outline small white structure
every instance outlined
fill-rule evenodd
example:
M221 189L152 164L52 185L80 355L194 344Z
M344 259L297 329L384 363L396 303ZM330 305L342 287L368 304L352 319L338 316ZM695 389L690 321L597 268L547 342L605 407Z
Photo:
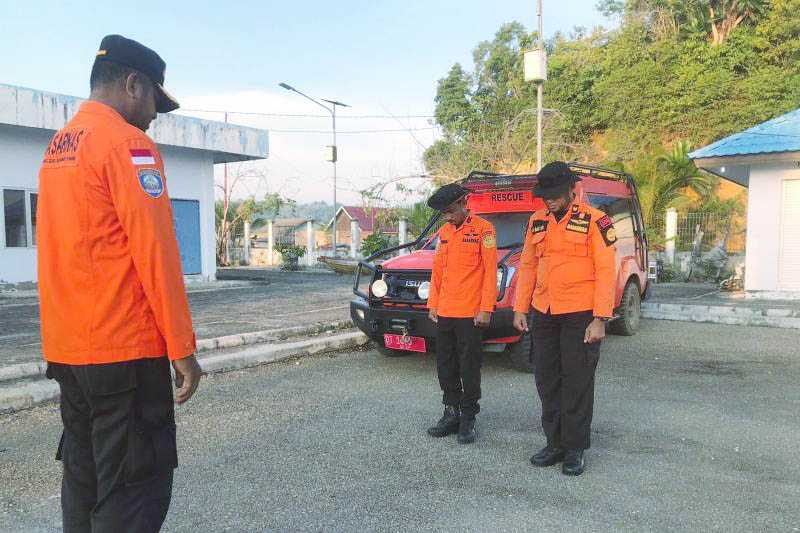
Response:
M699 167L744 186L748 187L748 199L745 290L790 293L794 296L800 292L800 110L796 110L692 152L690 156Z
M163 156L184 274L213 280L216 276L214 190L214 164L261 159L268 157L268 131L197 119L175 114L159 115L146 133L156 141ZM0 283L36 282L36 267L35 233L38 174L43 154L55 131L63 127L77 111L82 99L0 84L0 159L3 163L0 173L0 195L4 207L0 215Z

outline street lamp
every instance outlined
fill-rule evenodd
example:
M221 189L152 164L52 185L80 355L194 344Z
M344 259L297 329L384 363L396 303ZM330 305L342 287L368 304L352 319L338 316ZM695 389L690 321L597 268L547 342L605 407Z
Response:
M337 106L344 107L352 107L348 105L338 101L322 99L322 101L329 103L330 107L305 94L293 87L283 82L278 85L284 89L294 92L309 100L328 111L332 117L332 122L333 144L329 147L329 151L327 155L327 160L333 162L333 206L334 212L333 219L332 238L333 256L336 257L337 251L336 233L337 233L336 223L337 203L337 161L338 157L336 139L336 110Z

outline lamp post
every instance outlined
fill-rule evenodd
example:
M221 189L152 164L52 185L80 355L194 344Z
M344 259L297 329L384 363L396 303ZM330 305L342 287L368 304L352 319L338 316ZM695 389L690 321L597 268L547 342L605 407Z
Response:
M337 203L337 161L338 157L336 139L336 110L337 106L344 107L352 107L348 105L338 101L323 99L321 100L330 104L330 107L322 103L291 86L282 82L278 85L284 89L298 94L323 108L331 114L332 118L332 129L333 143L329 148L327 159L333 163L333 206L334 212L332 226L332 238L333 256L336 257L337 251L337 241L336 236L337 230L336 225Z

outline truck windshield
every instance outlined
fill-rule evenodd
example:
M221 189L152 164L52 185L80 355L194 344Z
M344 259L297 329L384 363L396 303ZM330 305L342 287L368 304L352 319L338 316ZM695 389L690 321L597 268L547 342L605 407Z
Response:
M492 223L495 228L496 234L497 248L509 249L510 248L520 247L524 244L526 227L532 214L531 212L517 212L513 213L490 213L478 215Z

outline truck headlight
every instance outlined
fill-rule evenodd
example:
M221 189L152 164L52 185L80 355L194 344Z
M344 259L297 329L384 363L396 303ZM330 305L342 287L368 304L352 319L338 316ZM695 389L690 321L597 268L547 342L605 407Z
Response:
M372 283L371 288L372 293L375 297L379 298L383 298L388 292L388 286L383 279L378 279Z
M430 290L430 282L426 281L421 283L417 290L418 295L420 299L427 300L429 296Z

